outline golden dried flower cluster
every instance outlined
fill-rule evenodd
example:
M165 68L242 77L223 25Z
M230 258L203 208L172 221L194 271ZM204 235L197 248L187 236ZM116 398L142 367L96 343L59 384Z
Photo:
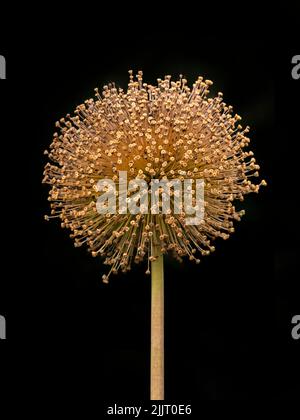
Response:
M210 241L218 237L227 239L234 230L233 221L239 220L244 212L236 210L233 204L234 199L242 200L245 194L259 191L260 185L265 185L265 180L257 184L252 183L253 177L257 177L259 168L251 151L244 151L250 141L247 135L249 127L243 129L239 123L240 117L232 114L232 107L225 104L221 92L214 98L208 97L210 81L199 77L190 89L182 75L178 81L171 81L171 75L157 81L157 87L143 83L142 71L134 78L131 70L127 92L113 85L104 86L102 96L95 88L95 99L87 100L76 108L74 116L68 115L55 124L61 132L55 134L48 153L53 164L46 163L43 182L50 184L51 188L48 199L51 203L51 217L60 218L62 227L70 229L76 246L87 245L93 256L105 256L104 263L110 266L109 274L102 276L106 283L110 274L129 270L133 262L140 262L146 256L148 260L147 274L151 263L156 257L152 253L153 245L159 245L163 253L170 251L180 260L183 255L196 262L200 261L197 254L208 255L214 248ZM95 204L99 195L96 185L100 179L113 179L117 184L119 171L127 171L128 179L142 179L149 183L153 179L204 179L204 218L199 225L186 225L184 208L180 214L98 214Z

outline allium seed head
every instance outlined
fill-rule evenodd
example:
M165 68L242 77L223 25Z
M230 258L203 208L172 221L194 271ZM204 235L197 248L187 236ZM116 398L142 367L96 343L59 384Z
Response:
M245 151L250 141L247 135L249 127L244 128L239 124L240 116L232 114L232 107L224 104L222 92L213 98L208 97L211 81L199 77L190 89L182 76L175 82L171 82L171 76L165 76L164 80L158 79L157 87L143 83L142 71L134 78L131 70L127 92L116 88L114 84L103 87L102 96L95 88L95 99L87 100L76 108L74 116L68 115L56 123L57 130L47 154L52 163L46 163L43 182L50 184L51 215L45 218L60 218L62 227L69 228L76 247L86 244L94 257L103 256L110 267L108 274L102 277L104 282L108 281L110 274L129 270L133 262L138 263L146 257L148 261L147 274L151 262L157 257L152 254L152 245L160 245L162 252L170 251L178 260L187 255L190 260L199 263L199 254L206 255L215 250L210 241L218 237L227 239L234 230L232 221L240 219L244 212L235 210L233 200L242 200L245 194L259 191L259 187L266 184L264 180L257 184L252 183L253 178L258 176L258 167L251 151ZM200 179L204 180L204 218L199 225L186 225L184 208L178 214L171 210L168 214L146 212L137 214L118 212L114 214L98 214L96 203L100 193L97 188L98 180L108 179L118 183L119 171L126 171L128 180L143 179L151 189L151 180L156 179ZM128 192L127 203L131 200L132 192Z

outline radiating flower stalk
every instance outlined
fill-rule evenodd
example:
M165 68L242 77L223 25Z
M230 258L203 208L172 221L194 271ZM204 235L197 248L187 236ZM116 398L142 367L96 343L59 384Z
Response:
M126 92L112 84L104 86L102 94L95 88L95 98L87 100L76 108L74 116L68 115L56 123L58 129L47 153L52 163L46 163L43 182L50 184L51 215L45 218L60 218L62 227L70 230L76 247L86 245L94 257L101 256L109 267L108 273L103 275L103 281L108 282L110 275L130 270L132 264L147 259L146 273L150 274L151 264L159 258L152 250L157 249L159 254L170 253L181 261L184 256L199 264L201 256L209 255L215 249L211 241L217 238L227 239L234 230L234 220L239 221L244 211L237 211L233 204L234 200L243 200L245 194L259 191L260 185L266 185L264 180L259 183L253 182L259 175L259 167L251 151L246 150L250 141L248 137L249 127L242 128L239 115L233 115L231 106L224 103L222 93L209 97L209 88L213 83L198 76L191 89L181 75L178 81L171 81L171 75L158 80L155 86L144 83L141 70L134 79L132 71ZM204 179L204 217L200 225L186 225L185 208L178 214L172 211L167 214L99 214L95 203L100 194L96 183L101 179L111 179L118 184L119 171L127 171L128 180L143 179L150 185L152 179ZM127 195L130 202L132 192Z

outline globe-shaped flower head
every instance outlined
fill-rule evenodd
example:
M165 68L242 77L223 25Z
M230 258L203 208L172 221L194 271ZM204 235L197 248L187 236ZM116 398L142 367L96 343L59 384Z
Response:
M239 220L244 212L235 210L233 200L242 200L245 194L258 191L265 182L253 183L259 169L251 151L245 150L251 140L246 136L250 128L239 125L240 117L232 114L232 107L225 104L221 92L215 97L208 97L211 81L199 77L190 89L183 77L173 82L170 75L158 80L156 87L143 83L142 71L134 78L131 70L127 92L113 85L104 86L101 96L96 88L95 99L87 100L76 108L74 117L69 115L55 124L58 128L48 153L52 163L46 163L43 181L51 185L49 200L51 204L51 216L60 218L62 227L70 229L76 246L87 245L93 256L105 256L104 263L110 266L109 272L102 277L106 283L110 274L129 270L132 264L147 258L149 271L150 264L156 257L153 252L154 246L158 246L163 253L170 251L177 259L186 256L198 264L200 255L207 255L215 249L211 241L219 237L225 239L234 231L233 220ZM163 197L166 193L161 186L156 192L157 202L147 209L140 207L141 211L135 214L124 210L124 202L120 205L120 174L126 174L127 181L141 180L149 189L142 188L139 200L134 186L126 192L125 207L132 202L141 203L142 197L150 198L153 191L153 182L178 180L182 182L190 180L189 189L192 198L189 206L184 203L175 208L175 201L180 198L173 185L169 190L170 208L165 212L161 212ZM202 200L203 208L201 221L195 225L187 223L188 206L197 209L196 180L202 180L203 190ZM116 212L100 213L97 204L103 192L116 199ZM98 181L109 180L101 192ZM111 181L117 185L116 189L111 188Z

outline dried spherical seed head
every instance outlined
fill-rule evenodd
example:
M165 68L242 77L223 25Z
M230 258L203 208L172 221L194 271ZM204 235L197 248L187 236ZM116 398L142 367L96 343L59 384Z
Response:
M103 281L108 282L110 273L129 270L133 261L137 263L148 257L148 267L146 273L150 273L150 262L156 258L151 252L153 245L160 245L162 252L170 251L180 262L182 256L187 256L198 264L201 260L194 254L207 255L215 250L210 242L218 237L227 239L234 230L233 221L240 219L244 212L236 210L232 203L236 200L242 200L247 193L258 192L260 185L266 185L265 180L256 185L251 181L258 176L258 167L251 151L244 150L250 141L247 135L250 127L242 128L239 115L232 115L232 107L224 104L222 92L212 98L208 97L211 81L199 77L190 89L186 80L181 77L173 83L170 76L158 80L158 86L144 84L141 71L134 79L133 72L129 71L129 84L126 92L112 85L104 86L102 94L95 88L95 99L90 99L77 107L73 118L69 115L55 124L61 132L56 132L47 155L53 164L46 163L43 182L50 184L51 216L46 216L46 220L57 217L61 219L61 226L70 229L75 246L87 245L93 256L105 256L104 263L111 266L109 273L103 276ZM112 214L99 214L96 205L98 196L97 181L109 178L118 184L120 171L127 171L128 182L137 178L146 181L151 193L151 179L204 179L204 218L199 225L186 225L183 208L181 214L176 214L171 206L169 214L140 213L135 215L127 212ZM127 205L133 201L131 190L126 198ZM117 197L120 192L111 190Z

